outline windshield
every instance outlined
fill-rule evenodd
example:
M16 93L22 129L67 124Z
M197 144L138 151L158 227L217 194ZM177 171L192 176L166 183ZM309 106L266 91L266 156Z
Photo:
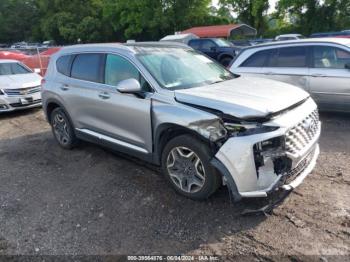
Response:
M0 75L12 75L21 74L32 73L32 72L23 66L17 63L0 63Z
M137 57L153 76L162 87L169 90L173 90L182 89L207 85L231 79L233 79L235 76L220 65L205 56L198 53L193 50L188 50L176 48L149 48L146 52L138 54Z
M217 45L221 47L232 47L232 45L229 41L222 39L216 39L214 40Z

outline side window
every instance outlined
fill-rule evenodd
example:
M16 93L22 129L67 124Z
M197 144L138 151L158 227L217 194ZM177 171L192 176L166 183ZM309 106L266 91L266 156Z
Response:
M209 40L203 40L202 43L201 49L206 50L211 50L212 47L216 47L215 43L213 41Z
M142 88L144 92L150 92L151 88L146 80L142 76L134 65L132 65L129 61L122 57L115 55L107 55L106 61L105 72L105 84L113 86L116 86L120 81L128 79L133 78L139 81Z
M345 68L345 64L350 63L350 53L342 49L330 46L315 46L313 49L313 64L315 68L324 68L339 69L343 69Z
M189 46L193 48L194 49L199 49L200 47L200 41L196 40L193 40L189 42Z
M58 72L59 72L64 75L69 76L70 74L70 63L71 57L70 55L66 55L61 57L56 61L56 65Z
M279 48L276 57L271 57L269 60L269 67L307 67L307 47L299 46L297 47L289 47Z
M80 54L75 57L75 58L72 65L71 76L71 77L83 80L95 82L100 83L101 81L101 70L103 69L101 65L102 64L103 56L102 54Z
M265 64L269 55L272 52L269 50L264 50L255 53L252 55L241 64L240 67L263 67Z

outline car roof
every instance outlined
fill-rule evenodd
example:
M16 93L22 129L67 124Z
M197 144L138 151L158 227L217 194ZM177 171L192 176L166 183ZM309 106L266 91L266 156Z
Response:
M140 52L140 48L182 48L191 49L190 47L184 44L176 42L165 41L163 42L148 42L122 43L110 43L88 44L82 44L63 47L58 53L58 55L67 54L77 52L88 51L86 52L93 51L101 51L99 52L106 51L116 49L127 52L136 53Z
M299 36L303 36L300 34L283 34L281 35L276 36L279 37L290 37Z
M20 61L9 59L0 59L0 63L20 63Z
M254 46L248 47L244 50L246 50L263 47L283 46L291 44L296 44L321 43L338 44L350 47L350 39L348 38L310 38L308 39L289 40L285 41L277 42L272 42L264 43Z

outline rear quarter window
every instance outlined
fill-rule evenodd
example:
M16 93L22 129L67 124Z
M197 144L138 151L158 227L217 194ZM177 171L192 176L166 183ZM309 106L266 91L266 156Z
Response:
M66 56L59 57L57 61L56 62L57 71L62 74L68 76L70 75L70 68L71 56L69 55L64 55Z
M240 66L241 67L262 67L265 65L265 61L266 63L268 56L273 52L270 50L261 50L263 51L259 51L253 54L244 61Z

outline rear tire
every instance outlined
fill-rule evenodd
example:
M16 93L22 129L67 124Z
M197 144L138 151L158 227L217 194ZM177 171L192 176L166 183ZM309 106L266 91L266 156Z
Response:
M55 108L52 112L50 117L52 130L55 139L62 148L67 149L71 149L76 145L78 140L75 135L73 126L70 121L63 109L59 108Z
M221 59L220 62L224 67L228 67L230 64L233 58L227 57L225 57Z
M181 135L170 140L165 147L162 153L161 161L162 163L162 171L167 180L177 193L194 200L202 200L206 199L216 191L221 184L221 178L214 168L210 163L211 156L209 147L200 140L191 135Z

